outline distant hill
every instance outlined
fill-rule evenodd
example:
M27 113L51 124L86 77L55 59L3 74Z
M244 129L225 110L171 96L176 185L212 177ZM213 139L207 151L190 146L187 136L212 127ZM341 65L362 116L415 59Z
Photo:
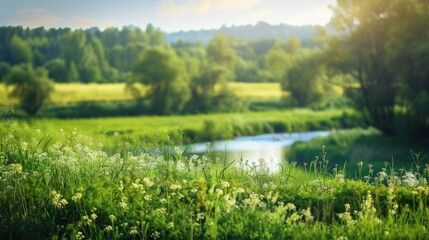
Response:
M274 25L264 22L259 22L255 25L234 26L228 27L223 26L219 29L182 31L165 34L165 40L168 44L177 42L179 39L187 42L194 43L200 42L204 44L209 42L217 33L224 33L230 36L251 40L268 39L288 39L294 35L303 41L307 40L316 34L317 32L314 25L295 26L284 24Z

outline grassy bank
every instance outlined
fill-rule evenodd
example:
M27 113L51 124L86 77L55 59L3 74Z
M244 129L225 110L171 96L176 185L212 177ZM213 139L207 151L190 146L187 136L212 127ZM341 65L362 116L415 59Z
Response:
M339 170L310 164L305 171L290 163L284 163L278 173L266 172L263 160L256 166L244 166L239 163L235 167L211 154L184 156L181 148L172 148L168 151L154 151L145 147L135 148L126 144L116 144L116 135L106 139L92 138L76 133L68 134L64 132L52 139L50 133L30 128L20 128L11 123L0 126L0 237L4 239L239 239L428 239L429 215L429 188L427 184L428 172L423 166L418 170L406 168L403 172L392 169L374 169L374 174L361 179L349 179ZM162 141L153 141L161 150L169 147Z
M307 109L295 109L293 110L277 111L211 114L201 115L171 116L118 117L114 118L78 119L40 119L18 120L20 126L40 129L44 131L48 131L53 134L62 129L69 133L76 129L81 133L95 138L101 135L111 136L116 132L124 138L130 137L137 140L152 140L157 132L164 136L164 131L168 131L170 138L178 142L182 136L184 142L222 140L237 136L276 132L296 132L314 130L349 127L360 124L359 119L354 116L352 111L348 110L334 110L314 111Z
M395 138L384 136L378 131L374 129L354 129L350 130L337 130L332 132L330 136L316 139L306 142L298 142L293 144L288 154L288 158L301 163L314 161L315 157L322 158L321 150L321 146L326 146L327 158L331 167L340 166L340 168L344 166L348 169L348 173L355 177L358 173L358 166L359 162L365 162L370 163L376 168L393 168L404 169L411 166L414 168L423 160L427 161L426 157L429 147L426 140L413 141L402 138ZM362 170L367 174L370 169L366 168Z

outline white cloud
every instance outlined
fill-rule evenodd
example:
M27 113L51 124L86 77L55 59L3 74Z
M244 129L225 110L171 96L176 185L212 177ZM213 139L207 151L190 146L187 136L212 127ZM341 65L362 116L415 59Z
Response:
M43 26L46 27L53 27L60 26L63 21L63 19L45 9L41 8L23 8L25 9L21 9L16 12L17 19L12 22L13 25L20 25L31 28Z
M239 11L249 9L259 4L262 0L238 0L234 1L228 0L188 0L184 3L177 3L176 0L166 0L160 2L156 11L161 15L177 17L181 17L187 15L201 15L206 14L210 12L224 12Z
M254 7L259 4L262 0L237 0L233 1L229 0L214 0L215 5L214 9L220 11L237 11L249 9Z
M73 16L69 25L72 28L84 28L82 29L93 27L95 26L102 30L107 28L110 27L121 27L116 23L112 20L107 20L101 21L94 19L86 17L80 16Z
M273 10L271 9L266 8L262 8L254 11L250 13L250 16L254 19L259 21L260 20L266 19L268 17L275 14Z
M332 16L332 12L331 11L327 5L319 5L321 6L317 6L310 9L306 12L302 12L298 14L291 14L287 22L291 24L297 25L306 24L325 24L329 21Z

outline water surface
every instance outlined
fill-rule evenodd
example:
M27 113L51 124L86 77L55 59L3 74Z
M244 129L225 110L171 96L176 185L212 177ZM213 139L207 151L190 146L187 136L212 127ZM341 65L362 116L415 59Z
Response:
M267 166L271 171L278 171L279 165L285 158L285 152L289 146L298 141L308 141L316 137L321 137L328 136L330 132L328 131L309 131L311 132L291 133L285 133L267 134L254 136L238 137L231 140L217 141L210 143L200 143L192 145L191 152L196 153L205 153L210 147L210 151L216 152L220 154L226 154L227 161L239 160L248 161L249 165L259 165L260 159L264 159Z

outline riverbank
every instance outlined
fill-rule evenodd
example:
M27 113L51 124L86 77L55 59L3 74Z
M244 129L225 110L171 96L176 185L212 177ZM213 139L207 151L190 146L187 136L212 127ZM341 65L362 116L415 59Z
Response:
M229 139L239 136L248 136L269 133L300 132L315 130L329 130L335 128L348 128L363 125L360 119L351 109L332 109L320 111L315 111L308 109L292 109L290 110L278 110L255 112L229 113L221 113L198 115L172 116L153 116L131 117L78 119L43 119L11 120L21 127L35 128L49 132L53 136L58 135L60 129L69 134L76 132L95 138L108 138L114 135L120 140L125 142L131 139L140 143L152 143L156 140L163 141L169 141L176 145L200 142Z
M155 151L148 155L148 149L138 148L133 144L113 144L118 136L110 136L111 142L74 133L70 134L63 133L59 139L49 139L50 134L36 129L22 129L13 125L5 126L0 127L0 216L0 235L4 239L200 239L244 238L255 239L429 239L429 223L427 173L423 168L417 170L407 167L402 172L396 169L374 169L373 175L360 179L350 179L340 169L326 168L311 164L302 171L294 164L283 164L277 174L267 172L264 162L252 168L232 167L229 162L220 161L206 154L186 156L180 148L171 147L170 151ZM362 168L367 168L369 163L362 163Z

